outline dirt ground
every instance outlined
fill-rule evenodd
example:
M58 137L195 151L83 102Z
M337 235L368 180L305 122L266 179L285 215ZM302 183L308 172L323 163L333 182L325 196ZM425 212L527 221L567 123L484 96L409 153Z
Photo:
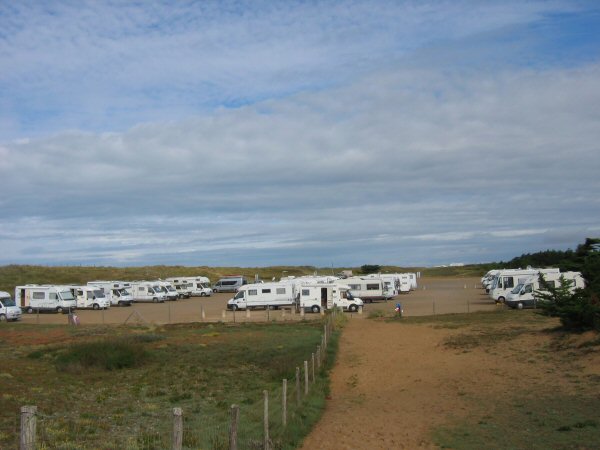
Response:
M439 426L445 426L462 419L476 424L490 413L490 399L508 399L515 395L515 389L529 383L544 385L550 391L557 393L575 392L590 380L600 376L600 355L591 353L576 361L568 374L557 370L557 365L548 354L552 352L548 335L541 333L530 333L515 339L500 339L493 342L493 347L455 348L447 345L448 341L463 337L466 330L435 326L430 323L418 324L397 323L381 320L352 320L347 323L341 336L338 358L331 374L331 394L327 401L324 415L302 446L302 450L325 449L339 450L418 449L437 449L430 432ZM427 313L427 305L434 297L448 310L453 303L458 310L464 299L457 288L446 292L448 296L435 295L421 300L421 309L407 299L407 310ZM470 308L487 309L481 296ZM591 337L582 335L574 338L584 341ZM438 287L452 282L440 280ZM533 356L529 349L537 349ZM525 313L514 310L515 315ZM498 446L491 442L489 448Z
M78 310L77 314L81 324L100 324L147 323L164 324L169 323L233 321L300 320L300 314L292 315L291 310L277 311L252 311L249 318L244 312L225 311L227 301L233 294L222 293L207 297L196 297L158 304L148 303L137 303L130 307L112 307L107 311ZM392 312L396 303L401 302L406 316L416 316L486 310L493 310L495 306L479 286L479 278L421 278L417 289L407 294L403 294L388 302L380 301L365 305L363 315L353 314L353 318L367 317L371 311L378 310ZM48 313L22 315L23 323L60 324L67 323L67 315ZM305 319L317 319L318 315L307 313ZM204 309L204 318L201 316Z

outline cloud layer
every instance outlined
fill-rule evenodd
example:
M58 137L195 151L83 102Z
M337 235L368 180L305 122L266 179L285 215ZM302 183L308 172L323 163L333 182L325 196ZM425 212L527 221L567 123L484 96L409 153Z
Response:
M575 18L586 4L481 2L468 11L464 3L411 4L352 2L294 4L292 8L273 2L248 5L205 2L202 7L130 6L125 14L95 3L77 9L65 3L47 10L39 6L8 6L0 36L0 60L14 62L14 71L0 70L0 86L16 93L1 101L4 143L0 143L0 263L267 265L272 264L359 265L367 262L406 265L504 260L527 251L571 247L600 230L599 170L600 166L600 65L590 57L566 64L549 64L532 24L560 27L549 19L553 13ZM517 51L504 41L516 31L523 38ZM498 50L494 63L481 50L486 48ZM532 54L547 64L522 64Z

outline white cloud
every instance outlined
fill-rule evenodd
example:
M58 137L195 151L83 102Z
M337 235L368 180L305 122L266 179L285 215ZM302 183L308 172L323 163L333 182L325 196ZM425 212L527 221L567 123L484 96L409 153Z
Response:
M225 12L215 3L206 3L202 12L187 16L180 6L152 13L134 6L114 21L111 10L96 2L77 11L61 3L52 21L36 9L15 5L26 20L10 13L5 33L0 32L0 61L13 60L15 71L0 71L0 85L20 91L31 84L30 112L47 102L48 108L33 128L54 130L51 135L16 139L0 145L0 264L15 262L135 264L155 263L218 264L359 264L365 263L422 264L499 259L544 247L573 245L598 229L599 154L600 65L532 67L436 66L435 57L456 40L475 39L487 31L526 24L554 11L568 11L572 6L555 3L474 4L474 14L464 14L465 6L456 2L412 5L382 2L379 9L366 2L340 3L325 11L322 3L299 4L282 11L268 2L248 17ZM18 112L9 120L0 120L0 130L15 130ZM241 101L248 104L234 108L217 106ZM2 111L11 111L10 101L0 100Z

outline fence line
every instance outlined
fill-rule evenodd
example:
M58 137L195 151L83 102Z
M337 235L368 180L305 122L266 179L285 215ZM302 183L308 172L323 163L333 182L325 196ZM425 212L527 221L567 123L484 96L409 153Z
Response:
M316 385L318 373L321 382L325 379L324 365L327 358L327 349L334 331L337 312L333 310L327 317L320 343L310 355L312 377L309 377L308 358L303 361L304 375L303 390L300 384L300 367L296 367L296 404L290 409L287 402L288 394L287 379L283 379L282 387L274 392L263 390L263 404L259 402L244 406L230 405L228 424L212 422L211 418L187 412L180 407L173 407L169 413L144 413L144 418L131 423L125 423L125 428L131 433L127 436L119 436L113 423L107 420L90 420L84 424L76 422L71 418L54 415L46 416L39 412L36 406L30 405L21 407L21 422L19 440L19 450L33 450L37 448L97 448L90 441L94 438L102 441L102 448L119 448L135 450L144 450L169 448L176 450L195 448L263 449L267 450L280 447L285 438L290 420L303 421L305 415L302 411L310 394L311 387ZM52 425L66 420L69 430L58 436L56 430L60 428ZM77 442L69 442L75 434ZM262 422L262 427L257 427Z

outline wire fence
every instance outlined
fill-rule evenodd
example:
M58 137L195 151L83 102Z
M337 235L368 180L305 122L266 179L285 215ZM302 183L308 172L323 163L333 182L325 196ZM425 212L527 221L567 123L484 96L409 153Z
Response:
M124 412L100 418L78 414L76 407L70 408L59 414L46 414L32 405L22 406L19 431L15 430L17 448L24 450L58 449L62 450L113 449L133 450L194 449L219 449L242 450L265 449L274 450L293 447L301 438L311 420L315 420L327 394L328 387L327 370L330 366L332 349L330 343L335 327L337 311L333 310L324 322L321 342L309 356L296 367L294 379L283 379L281 385L263 390L263 399L247 400L221 409L215 412L204 412L200 405L183 410L177 407L170 410L145 410L133 417ZM127 405L131 409L135 409L136 405Z

